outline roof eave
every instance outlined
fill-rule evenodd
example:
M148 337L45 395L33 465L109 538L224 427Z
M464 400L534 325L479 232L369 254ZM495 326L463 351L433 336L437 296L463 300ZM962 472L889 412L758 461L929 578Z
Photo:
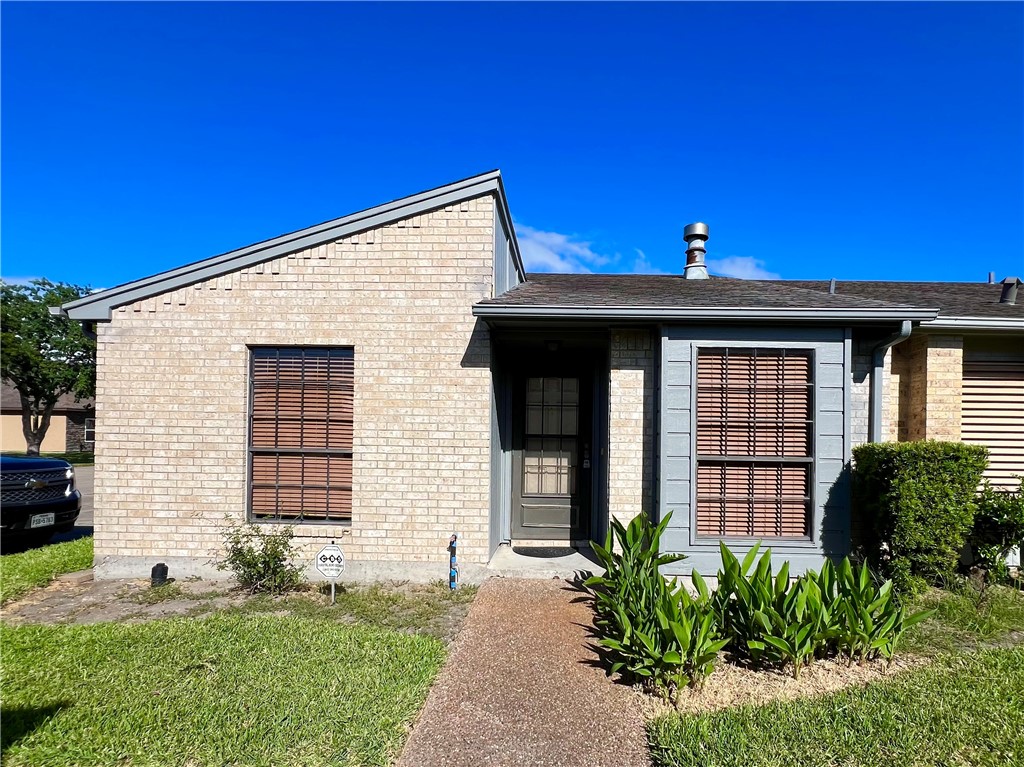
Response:
M731 307L700 307L602 306L515 306L484 304L475 304L472 315L487 319L546 319L641 320L663 321L680 320L759 320L868 322L909 320L916 321L933 320L937 315L938 309L909 307L903 308L786 308L741 306Z
M80 321L109 321L113 308L201 282L278 257L460 202L487 194L496 194L500 214L504 219L512 241L514 258L521 275L525 274L499 170L495 170L361 211L349 215L118 286L64 304L54 312Z
M933 319L922 324L922 328L933 329L989 330L998 331L1015 331L1019 333L1024 333L1024 318L1012 318L1011 319L963 316L945 316Z

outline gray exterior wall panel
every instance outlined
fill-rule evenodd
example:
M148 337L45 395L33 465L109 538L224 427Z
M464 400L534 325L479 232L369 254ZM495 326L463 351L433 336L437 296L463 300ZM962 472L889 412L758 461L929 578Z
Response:
M791 541L767 540L761 542L780 560L789 560L794 574L820 566L826 557L839 557L848 553L850 520L849 461L849 413L847 388L851 379L848 333L842 328L697 328L680 326L663 328L661 397L660 460L659 519L672 512L672 520L664 538L665 549L686 554L688 558L667 568L668 573L680 574L696 569L703 574L715 575L720 565L719 538L697 537L693 528L695 485L695 437L691 425L694 405L695 371L692 361L696 349L705 346L748 346L811 350L814 356L814 463L812 479L812 534L808 540ZM730 548L741 557L755 542L751 539L726 539Z

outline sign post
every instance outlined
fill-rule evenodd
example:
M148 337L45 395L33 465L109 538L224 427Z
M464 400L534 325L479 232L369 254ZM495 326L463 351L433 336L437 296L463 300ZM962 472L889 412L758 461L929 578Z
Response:
M315 565L318 572L331 582L331 604L335 605L336 593L336 579L345 571L345 558L341 548L332 541L330 545L325 546L316 554Z

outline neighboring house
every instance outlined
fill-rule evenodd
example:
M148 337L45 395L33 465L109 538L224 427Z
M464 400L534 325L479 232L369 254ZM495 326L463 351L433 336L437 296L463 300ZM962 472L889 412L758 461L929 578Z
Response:
M906 304L920 304L938 307L938 316L915 327L908 341L893 347L885 367L889 377L886 439L902 441L925 439L950 440L985 445L990 451L990 464L986 476L995 486L1019 488L1018 476L1024 475L1024 289L1017 300L1018 278L1008 278L1001 283L856 282L838 281L834 286L835 293ZM791 285L828 292L829 282L785 282Z
M95 408L93 399L77 401L73 395L67 394L60 397L54 409L48 429L41 446L41 452L92 452L95 436ZM25 452L26 442L22 428L22 408L20 395L16 388L4 380L0 386L0 449L5 452Z
M715 572L720 538L741 550L761 538L799 571L850 549L849 461L853 445L884 436L885 351L912 327L937 319L939 303L894 301L777 282L706 279L703 224L688 227L685 275L525 275L500 175L494 171L82 298L62 307L67 316L95 326L98 346L95 546L99 576L145 575L157 560L180 573L194 571L220 552L225 522L293 523L304 557L334 539L344 547L352 577L438 578L447 572L446 542L456 532L464 575L478 574L501 547L581 543L604 536L610 517L673 513L664 544L689 556L679 567Z

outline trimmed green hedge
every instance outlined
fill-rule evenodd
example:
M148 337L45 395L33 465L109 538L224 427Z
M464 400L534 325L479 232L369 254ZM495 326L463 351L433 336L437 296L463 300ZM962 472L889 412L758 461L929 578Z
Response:
M1010 582L1010 571L1006 558L1012 549L1024 545L1024 486L1014 490L994 489L987 481L978 498L978 509L974 519L974 526L967 539L972 549L973 563L985 570L987 579L997 582Z
M916 593L926 583L939 584L954 575L966 536L971 529L977 505L976 492L988 461L988 450L981 446L950 442L919 441L898 443L868 443L854 449L854 511L862 523L860 544L864 557L884 576L892 579L897 590L904 593Z

